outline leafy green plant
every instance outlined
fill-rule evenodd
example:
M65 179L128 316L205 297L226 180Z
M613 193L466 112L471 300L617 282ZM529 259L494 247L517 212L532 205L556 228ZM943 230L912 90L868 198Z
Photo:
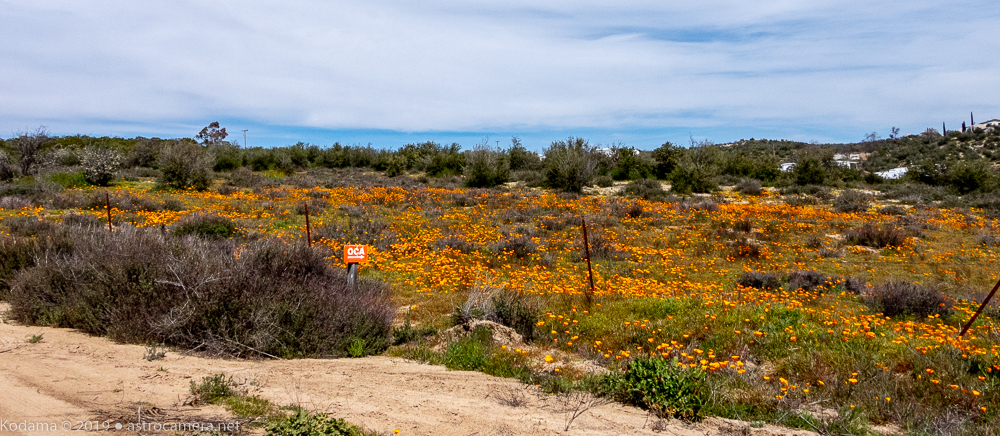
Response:
M354 338L348 343L347 350L348 354L352 357L361 357L365 355L366 349L366 341L362 338Z
M630 362L624 372L610 377L612 395L619 401L648 409L662 418L669 417L691 420L699 419L709 397L708 388L703 371L679 369L676 358L671 361L661 358L651 357L637 359Z
M203 403L214 404L228 397L236 395L235 383L231 377L228 377L224 374L221 373L210 376L203 377L200 382L190 381L190 391L197 401Z
M34 344L42 342L43 338L43 334L39 333L39 334L33 335L26 341L29 343Z
M356 436L362 434L362 430L344 420L329 417L325 414L311 414L300 408L293 414L280 419L273 420L266 425L266 434L277 436L317 436L321 435L344 436Z

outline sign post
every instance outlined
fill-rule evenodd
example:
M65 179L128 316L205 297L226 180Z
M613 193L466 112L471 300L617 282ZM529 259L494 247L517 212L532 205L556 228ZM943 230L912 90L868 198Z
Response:
M367 261L367 247L364 245L345 245L343 255L344 261L347 265L347 282L350 287L356 287L358 272L358 263Z

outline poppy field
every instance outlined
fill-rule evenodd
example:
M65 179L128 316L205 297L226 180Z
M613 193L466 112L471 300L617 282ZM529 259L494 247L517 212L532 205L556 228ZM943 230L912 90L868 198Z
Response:
M616 371L639 358L663 359L676 368L698 372L709 396L701 414L777 423L832 434L859 434L878 427L912 434L983 434L1000 429L1000 303L991 303L962 338L957 335L1000 276L995 264L1000 255L997 219L978 210L876 200L861 211L839 212L828 203L798 204L772 191L753 197L729 191L662 202L608 195L561 194L537 189L443 189L427 187L274 187L207 191L161 191L140 180L107 189L113 225L170 229L190 215L213 214L235 223L231 235L280 238L290 244L305 243L307 207L313 248L324 252L330 264L342 268L341 246L366 244L370 261L361 266L361 276L387 282L398 310L396 323L444 329L452 326L456 309L491 288L516 293L537 307L529 342L501 349L534 370L571 380L585 377L578 361ZM58 222L69 211L107 221L105 207L66 200L47 205L3 208L0 219L25 216ZM103 194L103 189L69 189L59 194L67 199ZM582 229L586 221L593 285L591 290ZM414 344L401 344L388 350L405 355ZM170 207L135 207L144 203Z

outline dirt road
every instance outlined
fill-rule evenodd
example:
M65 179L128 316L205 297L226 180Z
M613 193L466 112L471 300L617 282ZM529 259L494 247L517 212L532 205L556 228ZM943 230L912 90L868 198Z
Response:
M773 427L749 429L746 423L712 418L694 425L674 421L657 423L642 410L610 403L597 407L576 418L569 431L563 432L569 413L557 398L528 390L516 382L473 372L459 371L388 357L326 360L260 361L208 359L169 351L163 359L146 361L145 347L119 344L70 330L19 326L5 319L0 326L0 435L83 434L79 429L102 433L127 434L143 429L136 424L145 422L144 434L175 434L193 427L175 427L180 423L211 423L235 426L235 418L220 406L188 406L190 382L219 372L232 376L254 394L280 405L295 405L341 418L387 435L398 429L401 435L611 435L656 434L687 436L743 434L745 428L752 434L811 434ZM28 343L31 335L42 335L41 343ZM526 403L512 407L510 399L522 398Z

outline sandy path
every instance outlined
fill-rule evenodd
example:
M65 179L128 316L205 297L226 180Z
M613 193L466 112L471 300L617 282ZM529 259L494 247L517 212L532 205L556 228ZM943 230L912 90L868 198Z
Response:
M562 432L567 416L554 397L536 394L513 381L474 372L458 371L387 357L330 360L258 361L209 359L169 352L165 358L151 362L144 359L145 347L119 344L70 330L19 326L6 321L0 325L0 426L6 420L7 429L0 427L0 434L84 434L78 431L10 431L10 425L36 422L53 423L61 428L65 420L77 429L84 420L123 424L123 430L108 432L122 434L142 416L147 425L182 422L234 422L234 418L219 406L188 407L190 381L221 372L236 378L254 394L280 405L298 405L307 409L324 412L388 435L398 428L401 435L546 435L550 434L601 435L665 434L682 436L743 434L744 423L713 418L693 425L672 421L655 433L645 411L614 404L600 406L575 419L569 432ZM522 392L528 404L517 407L501 404L503 395L511 390ZM810 434L771 427L752 429L751 434ZM43 334L43 342L31 344L25 340L35 334Z

